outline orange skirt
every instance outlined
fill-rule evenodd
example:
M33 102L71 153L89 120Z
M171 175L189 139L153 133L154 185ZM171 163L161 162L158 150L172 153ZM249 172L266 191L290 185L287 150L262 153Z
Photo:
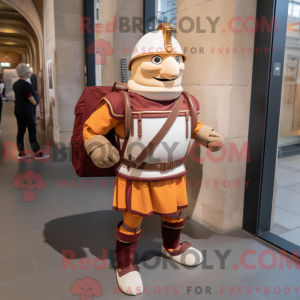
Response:
M186 180L185 176L170 180L149 182L133 181L117 176L114 194L113 205L113 209L121 212L126 211L140 216L147 217L153 214L157 214L163 216L171 216L176 214L177 210L185 208L188 206L186 187Z

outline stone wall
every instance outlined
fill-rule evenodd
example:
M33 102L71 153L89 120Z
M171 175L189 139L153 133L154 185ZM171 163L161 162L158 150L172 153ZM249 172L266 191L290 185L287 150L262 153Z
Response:
M54 7L54 0L49 0L44 3L44 55L44 94L45 114L46 136L46 140L52 142L59 141L58 110L57 90L56 88L57 84L56 69L56 41L55 30ZM54 68L53 69L54 95L50 95L49 91L49 87L47 77L47 61L52 60Z
M80 17L83 16L83 4L82 0L66 0L64 1L54 0L45 1L44 8L45 53L45 67L47 61L53 59L54 92L54 96L50 95L49 91L48 82L45 77L46 83L46 87L45 91L47 100L46 107L46 115L47 139L55 143L64 143L67 148L71 140L74 121L74 108L84 89L85 85L85 63L84 34L80 32Z
M187 56L186 68L183 83L184 89L191 93L199 100L201 111L198 119L203 123L211 126L223 136L225 141L223 151L212 155L203 147L195 149L194 155L202 158L202 162L195 163L195 157L189 156L187 163L189 171L187 179L190 180L188 188L189 205L188 215L212 230L219 233L225 233L242 227L243 207L245 185L246 155L244 154L242 159L237 159L234 154L231 160L229 153L236 147L238 151L247 147L248 134L253 57L252 51L254 46L254 34L243 28L243 22L246 17L256 17L256 0L245 1L241 0L178 0L178 22L185 17L189 17L195 21L195 29L187 34L178 29L177 37ZM234 22L234 28L243 30L239 33L235 33L229 29L229 21L234 17L242 17L241 21ZM207 17L214 21L217 17L221 17L215 26L215 34ZM207 32L196 32L197 17L200 17L201 27L197 29ZM190 27L189 22L185 20L181 27L186 30ZM250 29L254 28L254 21L249 21L248 25Z

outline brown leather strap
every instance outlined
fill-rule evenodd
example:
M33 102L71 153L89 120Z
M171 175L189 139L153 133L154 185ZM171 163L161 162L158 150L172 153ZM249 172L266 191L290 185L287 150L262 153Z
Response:
M142 136L142 117L141 113L138 113L138 122L137 120L138 124L138 138L141 138Z
M124 134L123 136L119 136L119 138L123 139L127 139L129 137L131 129L132 123L132 119L131 104L129 95L127 91L128 91L128 87L127 84L118 82L115 82L112 88L113 93L114 92L118 92L120 93L122 98L123 98L124 104Z
M124 135L122 136L118 136L122 139L128 139L130 134L132 122L132 115L131 104L129 94L125 91L123 90L119 92L121 95L123 99L124 103Z
M188 131L189 118L189 114L187 111L186 114L186 139L188 139L188 134L189 136Z
M122 148L119 149L120 156L123 157L125 152L126 146L127 148L128 140L129 139L125 139L123 143ZM118 137L117 137L118 139L120 138Z
M120 142L118 134L117 136L116 134L117 138L117 148L120 154L120 157L123 157L128 143L128 139L125 139L123 143L122 148L120 146ZM119 167L121 163L120 160L115 166L114 168L115 172L116 172ZM128 170L129 172L129 169Z
M178 251L181 246L181 244L180 244L172 251L170 251L170 253L175 254L177 251L178 253Z
M130 265L126 267L121 270L117 269L118 270L118 274L120 278L121 277L133 271L135 271L140 272L139 267L135 264L131 265Z
M179 244L172 252L167 249L166 249L168 253L172 255L173 256L177 256L182 254L188 249L192 246L191 244L187 242L182 242L184 243ZM180 245L180 249L179 247Z
M181 92L184 94L188 101L189 106L190 110L191 122L191 135L193 134L195 129L197 125L197 112L193 102L189 93L185 91Z
M186 213L184 209L182 210L181 210L179 215L181 219L185 219L186 217Z
M169 162L155 163L147 163L143 162L138 168L138 169L147 170L160 171L164 171L171 170L183 164L186 160L187 159L183 158L182 159L174 161ZM128 167L135 168L137 168L136 163L136 162L121 157L120 160L120 162Z
M127 90L128 90L128 88L127 84L118 82L115 82L112 88L112 92L116 91Z
M168 218L175 219L179 219L177 220L184 219L185 219L185 211L184 209L180 211L179 214L174 215L170 216L168 216Z
M141 223L138 227L134 228L133 228L124 223L124 222L123 220L122 226L124 229L132 233L136 234L141 228Z
M144 161L148 156L150 154L151 150L155 149L156 147L161 141L167 133L175 121L179 113L183 103L184 98L181 94L178 100L177 99L173 109L168 118L162 127L159 131L146 147L143 150L136 159L136 168L140 168L139 167Z

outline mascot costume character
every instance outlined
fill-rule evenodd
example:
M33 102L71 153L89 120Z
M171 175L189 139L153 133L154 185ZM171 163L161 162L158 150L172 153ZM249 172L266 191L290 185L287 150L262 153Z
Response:
M116 276L119 287L125 294L136 295L143 292L143 285L138 266L134 262L134 256L139 238L142 233L141 223L143 218L156 214L161 216L161 229L163 242L161 252L167 257L180 264L191 266L199 265L203 260L202 253L187 242L180 243L181 230L185 225L186 220L185 209L188 205L186 189L186 173L185 158L191 138L208 147L212 151L219 150L223 142L222 137L212 128L197 121L197 115L200 111L199 104L196 98L184 91L181 85L186 59L178 42L172 35L173 27L170 23L162 23L155 31L148 33L141 38L134 49L128 68L132 71L132 76L128 83L128 93L121 89L113 92L102 98L97 109L84 124L83 135L85 149L96 166L100 168L108 168L115 165L116 179L113 203L113 209L123 213L123 220L116 227L116 255L118 262ZM104 136L113 128L117 138L118 150Z

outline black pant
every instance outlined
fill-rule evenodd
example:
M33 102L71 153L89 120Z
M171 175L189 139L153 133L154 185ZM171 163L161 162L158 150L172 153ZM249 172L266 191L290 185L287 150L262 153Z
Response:
M17 143L18 151L21 152L25 150L24 147L24 137L26 130L28 127L29 139L31 146L33 152L37 152L40 148L39 144L37 143L36 136L36 128L33 111L25 111L15 110L15 115L17 120L18 130L17 139Z
M2 97L0 94L0 123L1 125L1 120L2 110L3 100L2 102Z

